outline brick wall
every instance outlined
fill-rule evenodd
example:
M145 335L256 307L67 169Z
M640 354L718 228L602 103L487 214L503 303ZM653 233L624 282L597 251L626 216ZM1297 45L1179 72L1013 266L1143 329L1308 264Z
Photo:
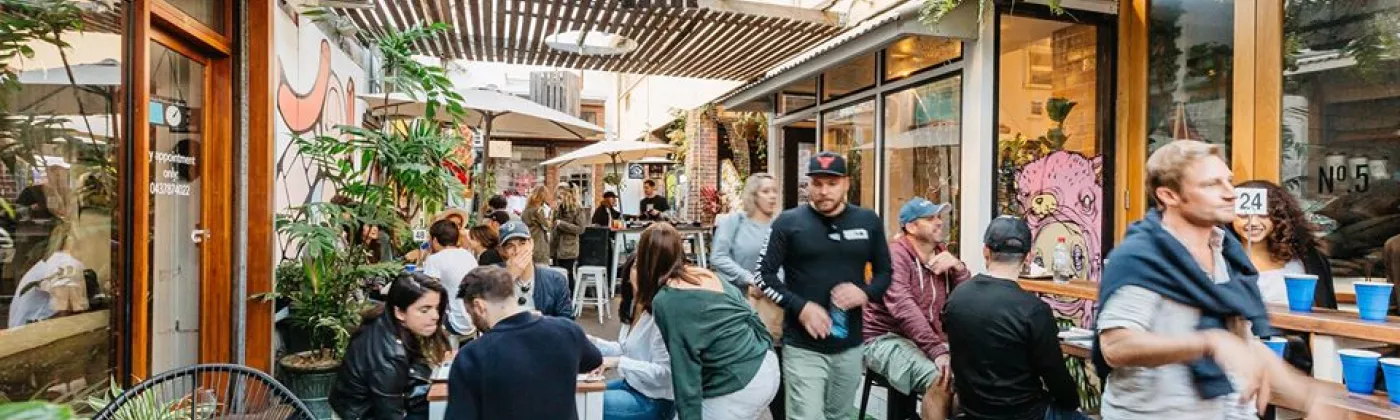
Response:
M1097 38L1096 27L1089 25L1073 25L1057 31L1053 35L1053 63L1054 73L1052 77L1053 96L1067 98L1077 104L1066 120L1064 130L1069 139L1064 148L1094 155L1096 150L1095 138L1096 122L1095 118L1097 83L1097 64L1096 56Z
M706 219L703 211L704 199L701 193L703 187L717 187L719 178L718 155L718 141L717 122L710 117L713 115L705 114L698 109L688 112L686 133L690 141L685 164L689 183L687 189L686 208L683 213L686 218L708 224L713 223L713 219ZM721 111L717 108L714 115L718 115Z

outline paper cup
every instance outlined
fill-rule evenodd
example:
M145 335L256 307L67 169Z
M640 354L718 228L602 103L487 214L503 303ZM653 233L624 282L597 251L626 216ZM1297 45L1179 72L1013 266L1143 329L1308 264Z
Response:
M1263 341L1263 342L1281 358L1284 357L1287 343L1287 339L1282 337L1273 337Z
M1314 300L1314 296L1316 288L1317 276L1305 274L1287 274L1284 279L1287 292L1287 297L1289 309L1296 312L1311 312Z
M1388 283L1376 282L1356 282L1354 287L1360 319L1370 321L1385 321L1389 307L1393 285Z
M1350 393L1373 394L1380 354L1372 351L1353 349L1344 349L1338 351L1342 366L1343 380L1346 388Z
M1385 378L1385 382L1389 390L1388 396L1391 404L1400 404L1400 388L1396 388L1400 385L1400 358L1384 358L1379 360L1380 365Z

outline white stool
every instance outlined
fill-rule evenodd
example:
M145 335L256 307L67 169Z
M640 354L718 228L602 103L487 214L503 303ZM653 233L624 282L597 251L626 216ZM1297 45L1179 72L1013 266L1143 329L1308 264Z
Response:
M608 282L606 268L598 266L583 266L575 268L575 285L573 299L576 318L581 312L582 308L586 305L594 305L597 309L600 324L604 323L604 319L608 316L607 310L609 306L609 294L605 289ZM585 295L590 284L594 288L595 297L590 298Z

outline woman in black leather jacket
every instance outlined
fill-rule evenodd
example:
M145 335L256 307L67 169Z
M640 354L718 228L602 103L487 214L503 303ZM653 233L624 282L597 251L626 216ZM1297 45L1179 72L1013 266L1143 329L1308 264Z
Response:
M391 286L385 303L366 317L357 331L353 335L329 397L329 402L338 416L344 419L427 419L428 407L426 397L433 370L445 359L449 346L446 336L441 327L441 320L445 319L448 297L445 288L435 280L421 274L403 274Z

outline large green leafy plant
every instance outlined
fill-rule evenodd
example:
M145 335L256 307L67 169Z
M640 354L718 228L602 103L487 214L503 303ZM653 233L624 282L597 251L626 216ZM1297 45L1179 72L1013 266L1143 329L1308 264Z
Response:
M336 192L338 199L291 207L278 214L277 232L297 248L296 257L279 265L277 296L290 300L290 323L307 334L315 353L298 355L287 363L305 367L333 366L343 355L352 332L366 307L363 290L376 284L370 280L390 278L403 269L400 263L377 260L369 242L359 239L367 226L379 227L381 240L390 241L400 253L414 248L408 231L423 215L440 211L447 197L461 192L464 187L443 162L454 162L453 151L464 141L450 125L465 115L461 95L455 91L442 68L421 63L411 57L411 45L447 29L446 25L436 24L397 32L390 30L375 40L382 58L386 92L401 92L426 101L426 116L410 120L385 121L377 128L338 126L335 135L304 136L292 140L299 156L317 168L317 179Z

